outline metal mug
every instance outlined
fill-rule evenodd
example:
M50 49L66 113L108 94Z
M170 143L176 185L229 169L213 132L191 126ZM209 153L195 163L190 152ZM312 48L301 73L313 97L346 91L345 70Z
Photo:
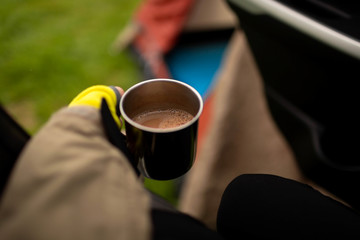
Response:
M180 81L169 79L152 79L138 83L127 90L122 97L120 103L120 108L121 114L125 122L126 138L128 148L138 162L138 167L141 173L146 177L158 180L167 180L179 177L187 172L192 166L195 159L196 152L198 121L203 108L203 102L199 93L192 87ZM183 110L191 114L193 118L184 124L173 128L154 128L145 126L138 123L133 120L134 117L142 112L157 108L174 108Z

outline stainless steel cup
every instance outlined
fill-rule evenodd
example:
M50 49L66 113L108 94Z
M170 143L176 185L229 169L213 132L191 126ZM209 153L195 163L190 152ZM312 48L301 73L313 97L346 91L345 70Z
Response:
M138 162L139 169L144 176L150 178L160 180L167 180L176 178L186 173L192 166L195 158L196 152L198 121L203 108L203 102L199 93L192 87L182 82L169 79L153 79L141 82L128 89L121 98L120 107L121 114L125 121L126 136L128 148ZM177 127L164 129L147 127L136 122L131 118L142 112L157 108L175 108L184 110L193 115L193 119L183 125Z

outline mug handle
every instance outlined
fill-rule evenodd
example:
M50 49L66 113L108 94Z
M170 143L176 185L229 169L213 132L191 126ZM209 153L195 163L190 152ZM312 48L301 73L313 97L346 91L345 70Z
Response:
M140 173L137 167L137 163L133 155L132 155L127 147L126 140L126 135L122 134L111 113L109 109L109 107L105 99L103 98L101 103L100 112L101 112L102 124L106 135L110 143L119 149L126 157L130 163L138 177ZM119 105L121 97L120 93L116 90L117 89L112 88L116 94L117 98L116 113L120 119L120 114Z

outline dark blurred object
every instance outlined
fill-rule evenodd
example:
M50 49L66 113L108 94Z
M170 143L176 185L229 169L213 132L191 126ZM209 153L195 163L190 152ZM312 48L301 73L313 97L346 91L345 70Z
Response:
M228 0L229 5L236 14L246 35L258 66L265 83L270 109L275 120L290 144L304 172L308 177L345 200L356 208L360 210L360 197L357 193L360 181L360 156L358 150L360 131L360 118L358 112L360 100L358 87L360 63L360 6L356 1L314 0L295 1L283 0L274 1L270 0Z
M11 172L22 149L30 138L29 134L9 115L1 105L0 106L0 157L0 200Z
M132 155L127 147L126 142L126 135L122 134L113 117L110 110L108 105L105 99L103 97L101 104L100 112L101 114L102 125L104 129L106 135L110 143L112 144L121 151L122 151L130 163L133 168L135 172L139 177L140 173L137 167L138 163L136 162L135 161L134 156ZM121 96L117 90L114 90L116 94L118 101L118 103L116 107L118 117L120 117L120 111L119 104Z

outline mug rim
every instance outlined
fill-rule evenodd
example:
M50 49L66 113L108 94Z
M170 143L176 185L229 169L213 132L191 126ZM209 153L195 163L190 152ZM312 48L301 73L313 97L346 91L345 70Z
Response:
M125 120L127 122L133 126L141 130L156 133L166 133L175 132L186 128L197 122L203 110L203 100L201 96L197 90L193 87L188 84L185 83L174 79L162 78L153 78L155 79L150 79L142 81L134 85L127 90L125 92L121 98L120 103L120 109L121 115ZM175 127L162 129L163 128L158 128L148 127L140 124L131 119L125 112L125 111L123 107L124 100L129 93L139 86L153 82L160 82L158 81L171 82L182 85L189 89L195 94L199 101L199 108L196 115L189 121L179 126Z

